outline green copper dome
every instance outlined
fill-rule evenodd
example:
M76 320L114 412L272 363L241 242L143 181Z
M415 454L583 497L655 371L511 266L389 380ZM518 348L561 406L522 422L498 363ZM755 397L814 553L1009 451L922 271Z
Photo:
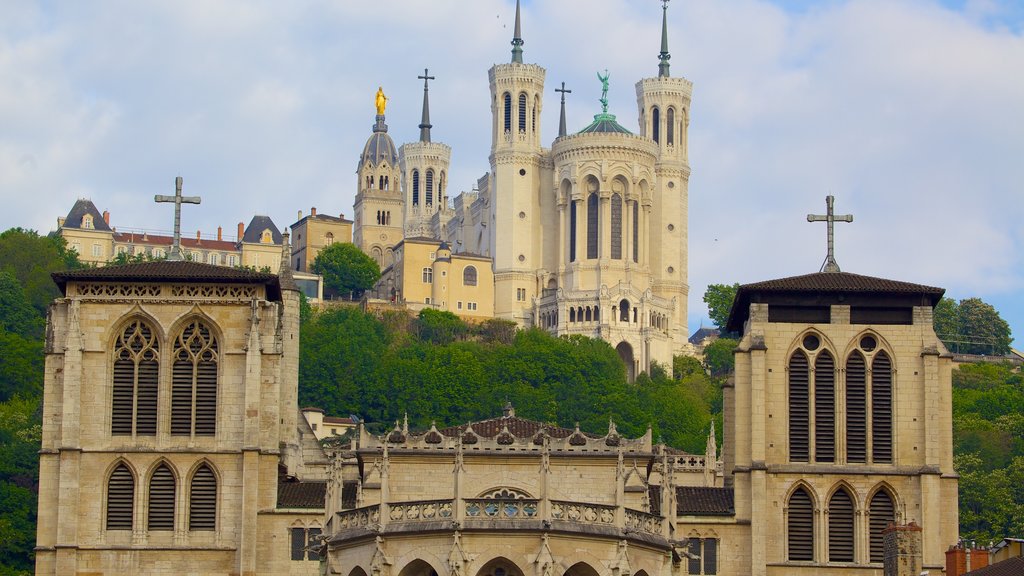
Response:
M628 130L616 122L616 115L605 113L594 115L594 121L579 132L580 134L591 133L614 133L633 134Z

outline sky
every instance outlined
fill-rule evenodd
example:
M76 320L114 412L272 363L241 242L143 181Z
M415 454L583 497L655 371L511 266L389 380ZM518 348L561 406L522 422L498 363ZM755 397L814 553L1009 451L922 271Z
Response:
M449 195L470 189L489 168L490 118L487 70L510 59L514 0L300 0L48 1L0 0L0 230L17 226L49 232L78 198L90 198L118 229L169 230L174 208L153 203L153 194L174 194L174 177L184 177L184 194L202 196L202 206L183 206L183 233L212 236L221 225L227 234L256 214L270 215L281 228L296 222L297 210L352 216L358 157L374 123L374 95L379 85L387 92L389 133L398 145L418 139L423 69L429 67L432 139L452 146ZM818 271L825 256L825 225L806 222L807 213L824 213L826 195L834 194L837 214L854 214L854 222L836 224L836 258L844 271L943 287L952 298L980 297L997 308L1021 343L1024 330L1024 4L1018 0L672 0L668 7L671 73L694 82L688 149L692 171L689 186L689 322L691 330L709 323L701 296L709 283L752 282ZM559 106L555 88L566 82L568 130L582 130L600 110L598 71L610 72L609 109L628 128L638 132L635 82L657 74L662 8L658 0L526 0L521 10L525 61L547 69L541 127L547 147L557 134Z

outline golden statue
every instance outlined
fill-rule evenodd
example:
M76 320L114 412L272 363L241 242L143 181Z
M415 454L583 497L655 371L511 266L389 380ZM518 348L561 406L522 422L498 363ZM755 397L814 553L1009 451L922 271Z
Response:
M388 99L385 95L383 91L382 87L378 87L378 90L376 94L375 101L376 111L377 115L384 115Z

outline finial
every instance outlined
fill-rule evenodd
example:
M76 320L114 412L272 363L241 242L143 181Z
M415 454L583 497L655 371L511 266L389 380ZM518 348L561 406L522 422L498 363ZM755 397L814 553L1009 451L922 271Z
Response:
M420 130L420 142L431 142L430 131L432 127L429 117L428 81L436 78L430 75L426 67L423 75L416 78L424 80L424 92L422 113L421 122L419 126Z
M669 77L669 62L670 56L668 46L667 21L667 5L669 0L661 0L663 4L663 18L661 40L661 50L659 56L659 77Z
M605 69L603 77L601 72L597 72L597 76L602 84L602 94L600 100L602 107L602 114L607 114L608 104L607 96L609 84L609 78L610 76L607 69Z
M570 93L573 91L565 89L565 82L561 82L561 89L555 89L555 91L561 93L561 107L559 129L559 137L565 136L567 133L566 122L565 99L565 93Z
M520 16L520 0L516 0L516 7L514 33L514 37L511 43L513 47L512 52L512 63L523 64L522 55L523 50L522 47L524 43L521 33Z
M384 93L383 89L379 85L375 98L375 103L376 113L379 117L384 115L388 99Z
M182 196L183 177L177 176L175 180L175 187L176 191L174 196L162 195L154 195L154 201L160 203L175 203L174 229L172 244L168 259L174 261L183 259L180 247L180 227L181 207L182 203L201 204L201 197L197 196Z
M836 216L834 213L834 196L828 195L826 198L827 211L825 215L821 215L807 214L807 222L819 222L823 221L827 223L827 255L819 272L823 272L832 273L841 271L834 257L834 222L853 222L853 216L848 214Z

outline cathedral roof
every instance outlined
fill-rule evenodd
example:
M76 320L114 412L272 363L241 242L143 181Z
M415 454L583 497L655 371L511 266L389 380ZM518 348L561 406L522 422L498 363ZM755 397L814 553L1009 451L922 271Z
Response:
M323 509L326 498L326 481L281 481L278 485L278 495L277 508Z
M282 234L273 221L269 216L256 215L252 219L247 227L246 227L241 241L247 243L261 243L261 236L263 231L269 229L272 235L272 243L279 245L283 242Z
M615 133L632 134L629 130L617 123L615 114L602 113L594 116L594 121L589 125L579 132L580 134L591 133Z
M68 228L82 228L82 221L85 215L91 215L93 220L93 229L100 231L112 231L112 230L94 204L91 200L85 199L78 199L66 217L62 226Z
M398 162L398 155L397 150L393 141L387 133L387 125L385 124L383 115L378 115L371 135L367 140L360 158L360 165L369 163L369 165L376 166L385 160L390 166L397 166Z
M735 514L734 505L734 493L732 488L714 487L678 486L676 490L677 510L677 516L712 516L731 515Z
M268 288L268 298L275 298L280 289L278 275L239 268L234 268L189 261L158 260L150 262L136 263L54 272L51 276L61 291L66 294L66 286L68 282L106 281L113 282L167 282L228 283L265 284Z
M503 417L496 418L474 422L470 424L439 429L438 432L447 437L457 437L465 433L467 427L471 426L474 433L478 436L485 438L493 438L502 432L506 425L512 435L518 438L532 437L543 430L549 436L553 438L566 438L574 434L575 430L513 416ZM592 433L580 432L585 436L591 438L598 438L603 437Z

